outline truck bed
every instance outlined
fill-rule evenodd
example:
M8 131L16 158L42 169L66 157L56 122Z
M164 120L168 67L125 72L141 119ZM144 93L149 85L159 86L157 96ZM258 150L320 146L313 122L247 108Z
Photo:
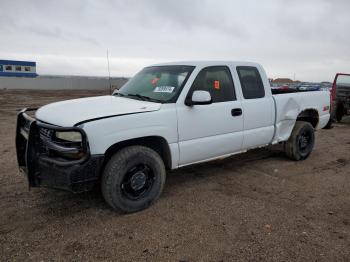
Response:
M319 122L315 128L319 129L323 128L327 124L329 117L329 108L324 108L323 105L329 104L330 96L329 91L307 91L305 92L297 92L274 94L272 96L274 100L276 106L275 113L275 134L273 139L273 143L277 143L281 141L286 141L288 138L294 126L297 117L302 110L316 110L319 115Z
M304 90L288 89L271 89L271 91L273 95L284 94L293 93L308 92L318 92L316 91Z

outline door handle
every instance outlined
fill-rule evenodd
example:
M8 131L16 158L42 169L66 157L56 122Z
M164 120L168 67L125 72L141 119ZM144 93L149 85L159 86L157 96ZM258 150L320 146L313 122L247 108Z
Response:
M235 108L231 110L231 113L233 117L242 115L242 109L240 108Z

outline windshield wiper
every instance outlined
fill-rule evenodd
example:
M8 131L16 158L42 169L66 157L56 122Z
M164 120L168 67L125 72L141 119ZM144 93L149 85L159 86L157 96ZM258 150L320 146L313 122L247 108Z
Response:
M122 97L125 97L125 95L121 93L117 92L112 95L114 95Z
M128 94L125 96L131 97L135 97L145 101L157 102L161 102L161 101L150 97L138 94Z

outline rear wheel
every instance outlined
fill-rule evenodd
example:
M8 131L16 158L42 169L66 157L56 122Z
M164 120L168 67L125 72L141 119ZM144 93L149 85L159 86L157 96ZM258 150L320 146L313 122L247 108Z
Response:
M158 153L151 149L143 146L130 146L119 151L114 155L111 158L108 162L103 173L101 185L103 195L107 203L114 209L121 212L128 213L139 211L149 207L160 195L164 186L166 175L164 163Z
M313 149L315 140L314 134L314 130L313 126L309 123L304 121L296 121L296 123L289 139L285 144L284 147L286 155L290 158L297 161L306 159L311 153Z

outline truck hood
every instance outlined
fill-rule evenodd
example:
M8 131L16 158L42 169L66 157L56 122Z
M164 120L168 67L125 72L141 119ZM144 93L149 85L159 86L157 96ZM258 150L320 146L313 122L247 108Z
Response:
M80 123L110 117L128 114L156 111L160 109L161 105L160 103L149 102L126 98L113 96L97 96L99 97L94 97L75 99L52 103L39 108L36 113L36 118L41 121L51 124L64 127L71 127Z

